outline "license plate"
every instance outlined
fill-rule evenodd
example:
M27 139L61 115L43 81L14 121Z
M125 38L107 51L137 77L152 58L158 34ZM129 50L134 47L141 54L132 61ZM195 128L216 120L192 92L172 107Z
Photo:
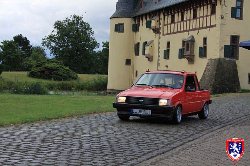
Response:
M132 109L132 114L138 115L142 115L147 116L151 115L151 110L135 109Z

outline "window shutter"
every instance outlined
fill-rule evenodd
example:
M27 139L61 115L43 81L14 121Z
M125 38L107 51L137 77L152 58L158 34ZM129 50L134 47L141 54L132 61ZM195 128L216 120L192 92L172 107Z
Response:
M134 51L136 56L139 56L139 52L140 44L139 42L137 43L136 43L134 47Z
M169 59L170 53L170 49L166 49L168 50L164 50L164 59Z
M224 57L227 58L231 58L232 56L232 50L233 52L232 47L231 45L225 45L224 48Z
M237 16L237 8L236 7L232 7L231 10L231 18L236 18Z
M167 50L164 50L164 59L167 59Z
M146 28L151 28L151 25L152 21L150 20L149 19L146 23Z
M118 32L119 30L119 25L117 24L115 24L115 32Z
M205 57L205 56L204 48L203 47L199 47L199 57L201 58Z
M143 42L142 55L145 55L146 51L146 49L147 41L146 41L144 42Z
M138 24L133 24L132 27L132 31L134 32L138 32L139 31L139 27Z
M184 57L184 49L182 48L179 49L178 58L181 59Z
M119 32L122 32L123 34L124 30L124 24L120 24L120 28Z

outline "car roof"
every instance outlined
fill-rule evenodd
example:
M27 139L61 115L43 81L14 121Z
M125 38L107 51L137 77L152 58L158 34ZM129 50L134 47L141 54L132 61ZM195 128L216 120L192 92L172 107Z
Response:
M157 71L148 71L145 73L150 73L151 74L155 73L170 74L186 75L196 75L196 73L189 72L183 71L179 71L165 70L161 70Z

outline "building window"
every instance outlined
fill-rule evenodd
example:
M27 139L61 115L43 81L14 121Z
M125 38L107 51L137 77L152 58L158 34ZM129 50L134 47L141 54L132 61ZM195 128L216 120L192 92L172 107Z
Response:
M131 64L131 59L125 59L125 65L130 66Z
M232 35L230 39L230 44L232 47L232 56L234 59L238 59L239 55L239 38L241 38L237 35Z
M194 36L189 36L185 41L185 49L184 56L188 61L189 63L193 63L194 61L194 50L195 40Z
M236 35L231 35L230 40L230 45L225 45L224 48L224 57L227 58L234 59L238 59L239 57L239 44L240 36Z
M150 29L152 24L152 20L147 20L146 23L146 28L149 28Z
M118 23L120 24L115 24L115 32L122 33L124 32L124 23Z
M167 48L168 49L164 50L164 59L169 59L170 53L170 42L168 40L167 44Z
M185 21L184 20L185 13L183 12L181 12L181 21Z
M171 23L175 23L175 14L172 14L171 17Z
M184 40L182 42L182 48L179 49L178 58L179 59L183 59L184 57L185 48L185 44L186 44Z
M199 50L199 56L200 58L204 58L207 57L207 39L205 36L203 39L203 47L200 47Z
M134 50L135 56L139 56L140 48L140 42L136 43L134 46Z
M236 0L236 6L237 10L236 14L236 18L241 19L243 18L243 0Z
M216 4L214 3L212 4L211 5L211 15L215 15L216 13Z
M236 7L232 7L231 12L231 17L233 18L242 20L243 18L243 0L236 0Z
M197 9L195 9L197 8L193 9L193 19L196 19L197 17Z
M135 76L136 77L138 77L138 71L136 69Z
M132 31L134 32L138 32L139 30L139 24L132 24Z

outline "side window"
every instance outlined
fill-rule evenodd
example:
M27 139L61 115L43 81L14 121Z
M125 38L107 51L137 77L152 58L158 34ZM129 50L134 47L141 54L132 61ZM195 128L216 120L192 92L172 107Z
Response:
M188 92L195 92L196 90L196 85L194 76L187 76L186 81L185 90Z
M197 90L200 91L201 90L199 82L197 76L195 76L195 78L197 85Z

